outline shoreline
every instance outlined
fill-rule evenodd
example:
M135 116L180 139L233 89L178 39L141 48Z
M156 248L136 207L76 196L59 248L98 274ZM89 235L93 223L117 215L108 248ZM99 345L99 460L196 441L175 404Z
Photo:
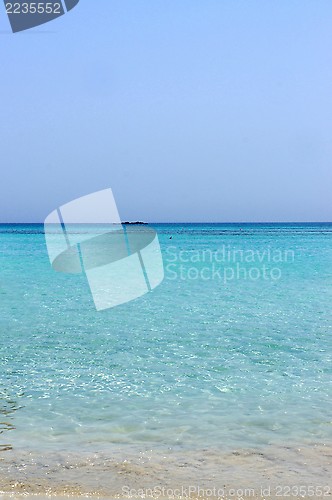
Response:
M79 498L88 497L104 499L119 498L150 498L169 498L173 492L173 498L264 498L263 493L269 492L268 498L331 498L332 492L331 470L332 466L332 445L317 444L310 446L301 447L291 446L268 446L258 449L239 449L232 451L224 451L215 449L179 450L144 450L135 452L117 448L107 453L75 452L71 453L63 452L11 451L0 454L0 495L2 499L9 498L32 496L39 498ZM307 492L307 496L295 494L301 486L302 493ZM313 491L320 492L318 488L322 488L322 494L312 495Z

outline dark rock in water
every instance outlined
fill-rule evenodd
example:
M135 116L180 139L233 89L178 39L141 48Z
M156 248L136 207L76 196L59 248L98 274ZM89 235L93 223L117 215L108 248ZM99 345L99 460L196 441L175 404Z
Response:
M133 222L125 221L123 222L122 223L122 224L129 225L146 225L147 223L140 221Z

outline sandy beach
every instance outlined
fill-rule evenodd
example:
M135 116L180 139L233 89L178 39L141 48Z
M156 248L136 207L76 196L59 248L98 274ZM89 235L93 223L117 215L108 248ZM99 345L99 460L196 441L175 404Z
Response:
M42 496L85 496L103 498L142 498L146 497L161 498L184 498L188 496L195 498L316 498L327 498L332 496L331 470L332 464L332 446L315 445L298 448L290 447L268 447L263 450L237 450L225 453L216 450L204 449L191 452L182 452L174 450L135 452L131 450L126 454L119 448L110 454L62 453L47 454L8 452L1 456L0 490L2 497L34 495Z

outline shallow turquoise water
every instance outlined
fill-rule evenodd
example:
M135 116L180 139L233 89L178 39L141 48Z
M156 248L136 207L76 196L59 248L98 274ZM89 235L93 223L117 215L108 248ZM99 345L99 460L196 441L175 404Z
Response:
M222 448L253 447L282 443L331 443L332 427L332 317L332 224L283 225L170 225L156 225L164 256L165 280L157 289L134 301L103 312L96 312L84 277L55 273L49 264L42 225L0 225L0 351L1 361L0 384L0 444L26 449L41 448L56 450L103 450L113 443L153 447L174 446L190 449L214 446ZM238 250L233 260L222 261L223 252ZM254 261L242 261L250 256Z

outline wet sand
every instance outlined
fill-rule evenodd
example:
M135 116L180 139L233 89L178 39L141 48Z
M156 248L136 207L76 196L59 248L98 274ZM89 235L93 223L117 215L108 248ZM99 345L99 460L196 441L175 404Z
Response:
M187 451L170 449L160 450L146 450L115 448L111 451L99 453L68 453L64 452L44 453L11 450L0 453L0 493L2 499L32 495L41 499L46 496L66 497L133 498L151 497L160 498L185 498L189 496L193 498L283 498L332 498L332 446L320 444L302 447L270 446L258 449L225 451L206 449Z

